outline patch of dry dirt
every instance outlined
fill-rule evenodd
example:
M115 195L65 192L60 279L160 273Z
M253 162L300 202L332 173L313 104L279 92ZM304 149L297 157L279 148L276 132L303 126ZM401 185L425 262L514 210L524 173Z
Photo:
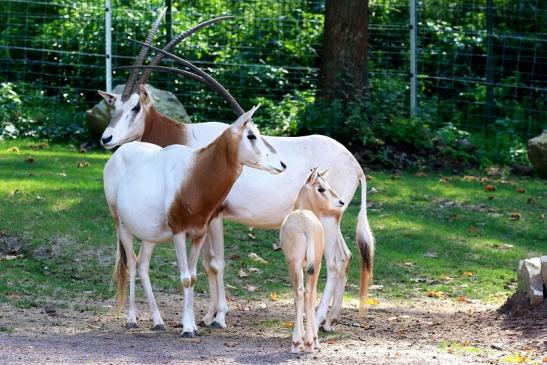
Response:
M195 363L250 364L290 364L294 363L329 364L450 364L497 363L514 352L525 351L530 359L541 361L547 353L547 318L513 319L500 314L493 307L431 299L419 299L403 302L382 300L379 305L371 307L364 319L360 318L354 302L345 303L342 319L335 333L321 334L321 351L312 354L294 355L289 353L291 330L285 324L292 319L293 307L290 301L264 302L237 300L230 302L231 311L227 318L228 328L224 330L201 328L199 337L192 339L179 338L182 299L173 295L158 302L168 329L164 332L150 331L146 304L142 301L138 303L140 328L128 331L122 327L126 316L115 312L112 301L101 303L57 303L56 315L47 315L40 308L20 309L4 304L0 305L0 364L40 363L44 364L121 363L155 364ZM207 297L201 296L195 300L198 321L207 307Z

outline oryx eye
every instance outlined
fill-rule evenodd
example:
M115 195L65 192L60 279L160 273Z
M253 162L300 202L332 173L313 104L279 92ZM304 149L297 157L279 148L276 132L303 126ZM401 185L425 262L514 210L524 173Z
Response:
M140 103L138 103L132 110L132 112L138 113L140 110Z
M253 134L249 134L247 137L248 139L252 141L252 140L256 140L256 136Z
M325 192L325 190L321 185L318 189L318 192L323 193Z

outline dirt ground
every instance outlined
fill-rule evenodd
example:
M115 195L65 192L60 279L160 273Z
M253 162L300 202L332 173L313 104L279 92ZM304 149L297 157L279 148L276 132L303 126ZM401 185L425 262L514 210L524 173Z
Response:
M182 302L179 297L160 298L158 303L168 329L164 332L151 332L145 301L139 301L139 329L129 330L124 329L125 315L116 313L112 301L101 303L56 304L56 314L45 314L42 308L20 309L4 304L0 305L0 364L57 364L61 363L74 364L122 364L127 363L150 364L212 363L233 364L289 364L305 362L311 364L455 364L524 362L542 363L547 353L547 318L528 320L511 320L495 311L494 307L477 304L470 304L438 299L419 299L404 301L381 300L378 305L371 306L365 318L360 318L354 302L345 303L341 322L334 333L321 333L320 338L322 349L312 354L289 354L293 310L291 301L248 301L237 299L230 302L231 311L227 318L228 329L201 328L198 338L181 339L178 324ZM196 300L196 312L199 320L207 307L207 296L198 296ZM513 357L520 353L519 360Z

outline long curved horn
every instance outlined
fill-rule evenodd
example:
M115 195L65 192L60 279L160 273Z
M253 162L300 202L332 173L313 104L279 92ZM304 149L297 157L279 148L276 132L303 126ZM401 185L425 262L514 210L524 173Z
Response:
M167 8L165 6L160 12L151 29L146 38L146 40L137 57L136 56L135 66L139 66L142 65L147 54L149 49L148 47L152 42L154 37L158 30L162 20L166 12ZM135 68L130 75L122 93L122 101L126 101L135 89L137 79L139 75L139 70Z
M233 97L221 84L208 74L202 70L198 67L187 61L164 50L154 46L148 45L149 48L164 55L165 56L186 67L199 76L200 76L212 85L211 86L218 93L233 107L235 106L237 111L236 113L239 117L245 112ZM145 45L144 43L136 40L129 39L129 41L134 42L138 44Z
M211 19L196 25L189 29L181 33L170 41L162 50L168 51L170 50L186 38L203 28L221 21L229 19L235 19L235 16L222 16L215 18ZM142 75L139 81L140 84L144 84L148 79L152 69L146 69ZM162 53L156 55L152 62L149 64L152 66L156 66L160 63L164 56Z
M180 75L187 77L204 84L212 90L218 93L222 97L224 98L224 94L222 93L209 82L204 78L192 72L164 66L159 66L144 65L140 66L120 66L115 69L143 69L149 72L153 71L174 73ZM225 99L230 105L232 109L237 116L240 116L242 109L235 99Z

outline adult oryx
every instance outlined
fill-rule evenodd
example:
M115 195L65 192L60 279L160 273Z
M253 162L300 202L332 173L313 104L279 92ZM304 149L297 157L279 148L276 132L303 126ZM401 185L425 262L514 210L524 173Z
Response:
M228 195L216 217L211 220L205 246L202 250L204 265L209 281L211 300L209 309L202 321L207 325L225 327L225 315L228 311L225 295L223 275L224 265L224 245L222 219L226 218L246 225L270 229L278 229L286 216L291 210L296 197L311 168L330 169L330 184L343 201L351 201L359 184L361 185L361 200L356 235L361 258L360 303L363 308L369 281L372 275L374 251L374 239L368 223L366 207L366 179L362 168L350 152L340 143L328 137L317 135L302 137L264 137L264 139L283 155L288 168L285 173L275 176L246 167ZM162 49L152 47L150 34L143 46L122 95L100 92L107 102L115 108L114 117L102 136L103 145L109 149L133 140L147 141L162 146L179 143L195 147L205 146L220 134L229 125L217 123L179 124L161 115L152 104L142 102L146 89L137 86L145 84L151 71L167 71L190 77L216 90L232 107L237 115L243 115L243 110L232 96L208 74L190 63L168 52L178 42L204 24L202 23L175 38ZM340 217L323 217L321 221L325 235L325 254L327 270L327 283L316 316L316 325L332 331L334 325L339 319L351 256L340 229ZM184 69L157 66L164 55L182 65ZM149 48L158 52L150 66L143 66L143 60ZM145 70L137 81L139 68Z

